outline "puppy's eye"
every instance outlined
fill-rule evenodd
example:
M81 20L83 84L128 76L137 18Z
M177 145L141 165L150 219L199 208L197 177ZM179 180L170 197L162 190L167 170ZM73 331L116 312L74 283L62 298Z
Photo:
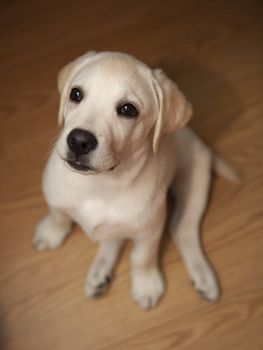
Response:
M73 88L70 93L70 100L78 103L82 100L82 94L81 90L77 88Z
M119 116L121 116L129 118L134 118L138 116L139 114L138 110L136 108L133 104L129 103L127 103L118 107L117 112Z

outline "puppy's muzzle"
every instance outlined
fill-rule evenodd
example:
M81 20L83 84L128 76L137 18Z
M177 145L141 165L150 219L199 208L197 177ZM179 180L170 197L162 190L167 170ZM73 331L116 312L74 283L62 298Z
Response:
M78 170L89 170L89 167L81 161L82 158L96 148L98 144L98 142L95 136L90 132L86 130L82 129L73 129L69 134L67 138L67 143L69 148L72 153L71 157L71 159L73 155L73 159L69 160L68 161L69 165L75 169Z

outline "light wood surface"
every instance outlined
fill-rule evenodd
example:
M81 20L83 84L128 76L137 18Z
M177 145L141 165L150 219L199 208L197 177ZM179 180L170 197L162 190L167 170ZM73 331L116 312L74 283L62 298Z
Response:
M258 350L263 349L263 168L263 42L262 1L124 1L120 0L98 1L15 1L1 0L0 5L0 32L1 38L0 61L1 92L0 187L0 236L0 349L7 350L119 350L171 350ZM209 205L203 224L203 240L208 255L220 278L223 292L221 301L213 306L200 300L191 288L185 269L176 249L168 239L164 239L160 262L166 278L166 293L157 308L149 312L141 311L130 299L129 244L124 252L109 294L98 300L85 299L83 287L87 270L97 247L78 228L62 247L55 252L37 253L31 248L31 239L36 222L47 210L41 191L41 175L49 148L57 132L58 95L56 89L56 77L60 68L69 61L89 49L124 51L135 55L154 67L162 67L179 85L193 104L196 115L191 125L205 140L239 171L243 179L241 184L233 184L219 178L214 179Z

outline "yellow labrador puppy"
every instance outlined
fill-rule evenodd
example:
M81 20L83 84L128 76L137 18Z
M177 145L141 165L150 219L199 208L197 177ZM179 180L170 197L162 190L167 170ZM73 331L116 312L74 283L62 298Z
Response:
M214 301L219 297L219 291L215 276L201 249L199 237L199 225L206 205L210 182L210 174L213 167L221 174L230 178L235 176L231 170L223 161L216 157L190 129L185 127L192 115L192 108L176 85L160 69L152 70L141 62L126 54L107 52L88 52L65 67L59 74L58 85L61 96L59 115L59 124L64 125L44 170L43 189L49 208L49 214L39 222L32 242L38 251L57 248L71 231L73 222L77 222L92 239L99 242L99 249L88 274L85 286L86 294L92 298L105 292L109 284L114 267L125 239L133 239L134 245L131 256L132 266L132 297L142 308L147 309L155 305L164 291L164 283L158 264L158 250L166 218L166 195L169 187L177 198L177 209L171 221L171 234L185 262L191 279L197 291L207 300Z

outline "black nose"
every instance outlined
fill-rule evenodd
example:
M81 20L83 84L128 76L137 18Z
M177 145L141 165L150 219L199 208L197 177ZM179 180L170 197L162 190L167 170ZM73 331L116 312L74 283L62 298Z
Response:
M96 148L97 144L98 143L96 138L91 132L81 129L73 129L69 134L67 138L67 142L69 147L72 152L78 156L88 153Z

